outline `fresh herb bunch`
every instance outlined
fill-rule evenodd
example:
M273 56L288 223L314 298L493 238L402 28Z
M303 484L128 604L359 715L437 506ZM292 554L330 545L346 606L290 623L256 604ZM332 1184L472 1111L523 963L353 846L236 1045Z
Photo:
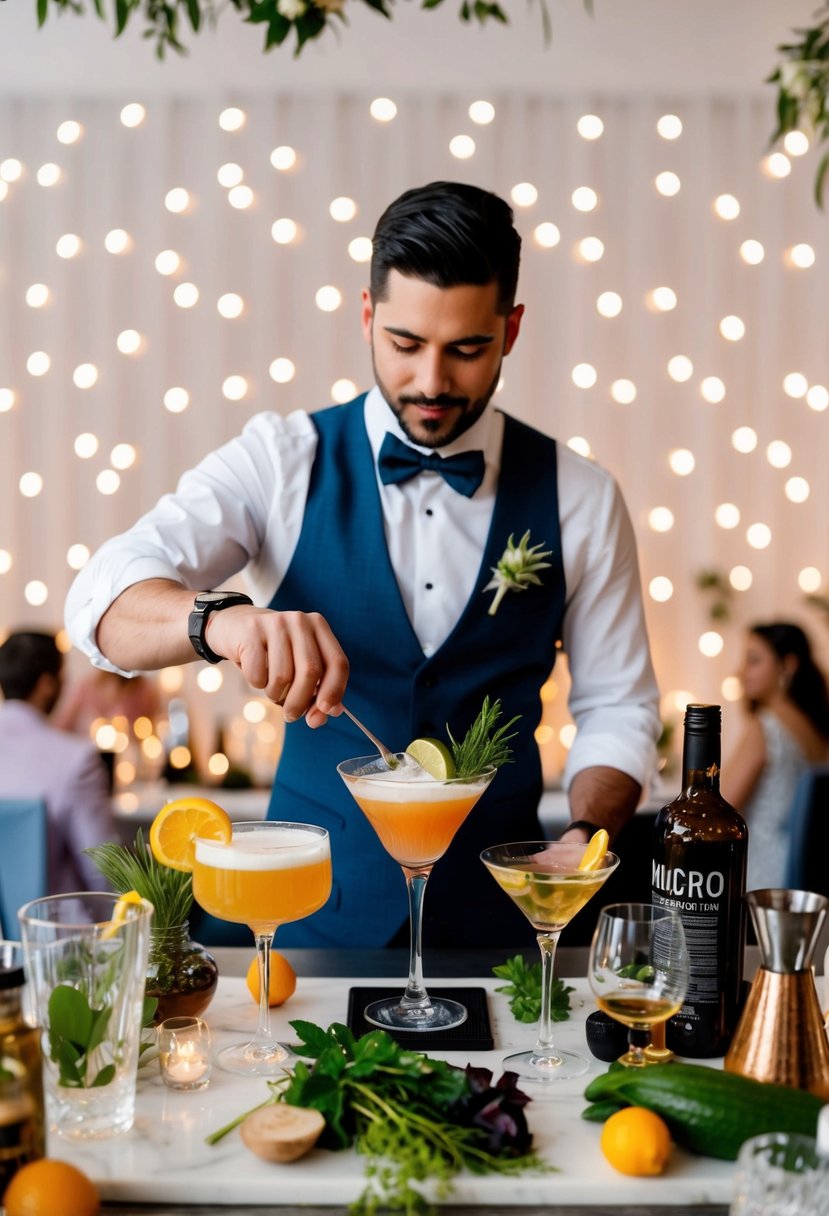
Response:
M476 776L489 766L497 768L512 761L512 748L508 745L510 740L516 737L517 732L505 733L519 720L520 714L496 729L502 710L500 698L493 702L486 696L478 715L461 742L456 741L447 724L447 733L450 740L456 771L457 778L468 778Z
M508 995L510 1010L518 1022L537 1023L541 1014L542 980L542 968L540 962L527 963L523 955L517 955L492 968L494 976L510 981L494 991ZM566 1021L570 1015L570 995L575 989L565 985L560 978L554 977L552 982L550 1015L554 1022Z
M154 905L152 927L155 932L167 930L184 923L189 917L193 901L191 875L162 865L156 860L139 829L136 834L133 849L112 842L85 849L114 891L122 894L133 890Z
M412 1213L432 1210L415 1184L429 1181L436 1185L438 1198L450 1194L454 1176L464 1168L474 1173L517 1174L527 1169L548 1169L532 1151L532 1139L523 1110L529 1099L515 1087L516 1075L507 1072L493 1088L489 1069L459 1068L399 1046L385 1031L375 1030L357 1039L346 1026L334 1022L327 1030L307 1021L290 1022L301 1042L293 1050L314 1062L299 1061L291 1077L268 1083L273 1095L263 1105L279 1102L319 1110L327 1122L318 1145L335 1150L353 1146L368 1159L365 1171L369 1184L351 1211L368 1216L382 1208ZM212 1145L244 1120L244 1114L206 1139Z

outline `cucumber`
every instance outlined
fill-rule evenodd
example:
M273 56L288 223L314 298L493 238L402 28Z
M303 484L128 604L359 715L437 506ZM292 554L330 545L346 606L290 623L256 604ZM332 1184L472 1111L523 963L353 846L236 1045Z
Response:
M693 1153L728 1160L735 1160L743 1141L758 1134L777 1131L816 1135L818 1114L823 1104L821 1099L805 1091L762 1082L703 1066L670 1063L642 1068L609 1072L590 1081L584 1096L592 1103L615 1101L648 1108L665 1118L676 1142Z
M593 1103L584 1109L581 1114L581 1118L587 1121L598 1122L605 1122L610 1116L625 1108L624 1104L610 1100Z

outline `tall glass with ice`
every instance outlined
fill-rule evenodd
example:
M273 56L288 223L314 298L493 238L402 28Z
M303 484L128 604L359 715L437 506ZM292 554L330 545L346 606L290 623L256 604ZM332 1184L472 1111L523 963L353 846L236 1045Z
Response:
M259 965L260 993L259 1020L253 1040L226 1048L217 1057L226 1070L244 1075L272 1076L280 1074L294 1057L288 1049L275 1040L271 1032L268 998L271 944L278 925L303 919L323 907L331 892L332 876L328 831L315 825L278 821L235 822L230 842L196 838L193 877L193 896L205 911L220 919L248 925L255 937Z
M373 1002L364 1009L364 1018L373 1025L407 1031L447 1030L464 1023L468 1010L458 1002L428 996L423 979L421 939L422 910L426 884L434 864L444 855L458 829L495 776L494 765L471 777L436 780L404 753L397 753L398 766L391 770L379 756L364 756L345 761L336 767L355 800L368 819L387 852L401 865L408 888L410 925L410 955L408 983L402 997Z

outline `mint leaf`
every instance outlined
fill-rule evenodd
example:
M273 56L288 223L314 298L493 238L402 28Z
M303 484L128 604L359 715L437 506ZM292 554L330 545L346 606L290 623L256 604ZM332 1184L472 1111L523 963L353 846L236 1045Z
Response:
M509 983L494 990L509 997L510 1010L518 1022L533 1023L539 1021L541 1014L541 998L542 970L540 961L528 965L522 955L516 955L491 969L497 978L508 979ZM575 990L554 976L551 989L551 1019L558 1022L568 1020L570 1013L569 994Z

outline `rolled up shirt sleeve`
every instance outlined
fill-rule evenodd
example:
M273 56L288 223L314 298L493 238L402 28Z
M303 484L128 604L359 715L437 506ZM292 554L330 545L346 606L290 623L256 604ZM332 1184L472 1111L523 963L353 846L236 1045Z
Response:
M599 467L564 453L560 502L567 597L563 629L563 647L567 655L572 683L568 707L578 730L565 765L564 782L568 788L577 772L589 767L604 764L625 772L645 787L654 773L660 725L658 691L652 664L642 600L636 543L630 518L619 488L610 474Z
M316 432L307 414L299 411L284 418L271 413L254 416L238 436L183 474L174 493L167 494L129 530L105 542L75 578L66 600L65 623L72 642L98 667L133 676L110 663L96 645L98 622L112 603L128 586L152 578L170 579L194 590L213 589L244 569L254 602L267 604L285 573L298 538L316 444Z

